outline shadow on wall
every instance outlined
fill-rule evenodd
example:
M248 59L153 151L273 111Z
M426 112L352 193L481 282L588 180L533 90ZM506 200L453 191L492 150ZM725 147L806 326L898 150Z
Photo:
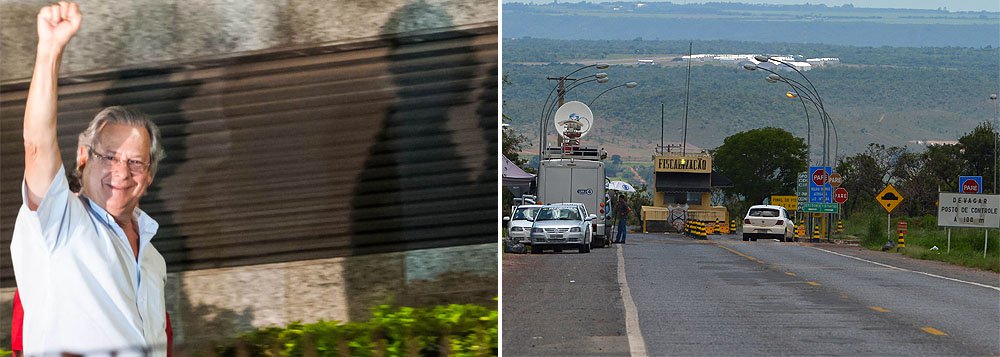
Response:
M419 249L426 240L448 240L450 245L464 245L462 238L470 238L473 243L482 235L496 235L494 226L496 186L496 65L488 66L478 60L471 35L456 40L467 42L447 48L448 54L434 54L440 59L429 66L419 58L428 54L410 50L426 40L418 36L395 37L386 60L396 92L360 174L351 204L351 246L358 255L394 249ZM398 254L375 270L370 266L347 264L345 270L349 315L352 321L368 319L371 306L384 303L431 305L449 303L471 303L488 304L495 294L496 276L472 283L480 278L458 274L443 274L439 279L448 286L433 287L432 282L406 283L407 267L405 254ZM387 35L406 33L415 29L454 27L453 19L441 9L422 1L415 1L398 9L381 29ZM492 292L466 291L479 282L493 287ZM438 293L433 289L453 289L453 293ZM485 154L486 160L467 159ZM450 262L437 262L447 269ZM476 78L483 78L483 84L474 83Z

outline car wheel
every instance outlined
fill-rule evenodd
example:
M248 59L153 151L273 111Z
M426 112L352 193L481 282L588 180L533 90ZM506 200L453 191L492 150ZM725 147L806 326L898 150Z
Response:
M750 241L757 241L757 237L755 236L751 236L750 239Z
M742 233L742 240L745 241L749 241L749 235L748 235L744 233L743 235Z
M590 245L585 243L586 244L581 244L578 250L580 254L581 253L589 253L590 251Z
M534 254L540 254L542 253L542 249L541 247L536 245L532 245L531 248L531 253Z

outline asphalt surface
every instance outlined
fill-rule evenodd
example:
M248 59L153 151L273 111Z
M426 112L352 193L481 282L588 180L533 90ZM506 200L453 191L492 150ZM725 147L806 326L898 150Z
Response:
M502 356L617 355L628 355L629 347L625 328L624 311L617 278L616 251L612 248L594 248L590 253L582 254L565 250L561 253L546 252L540 255L528 254L503 254L502 341Z
M629 244L583 254L503 255L503 355L510 356L597 355L625 355L641 350L629 345L628 333L642 335L647 356L676 355L1000 355L1000 274L913 259L892 253L873 252L855 247L826 244L783 243L774 241L741 242L734 236L713 237L705 242L674 235L654 234L630 234ZM617 249L621 249L625 276L638 316L638 332L626 329L624 303L617 279Z

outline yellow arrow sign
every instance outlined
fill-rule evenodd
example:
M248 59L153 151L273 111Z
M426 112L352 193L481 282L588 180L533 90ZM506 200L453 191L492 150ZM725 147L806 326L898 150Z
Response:
M875 199L879 202L888 213L891 213L904 199L902 195L896 190L892 184L888 184L882 191L876 195Z

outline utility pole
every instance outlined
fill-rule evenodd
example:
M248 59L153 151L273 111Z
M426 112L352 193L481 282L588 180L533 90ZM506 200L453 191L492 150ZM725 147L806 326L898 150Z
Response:
M565 77L547 77L548 80L558 80L558 87L557 91L558 99L558 106L555 108L560 108L564 104L565 86L565 81L568 80L572 81L576 79L569 78ZM562 137L557 135L556 140L557 138L557 146L560 147L562 146Z

